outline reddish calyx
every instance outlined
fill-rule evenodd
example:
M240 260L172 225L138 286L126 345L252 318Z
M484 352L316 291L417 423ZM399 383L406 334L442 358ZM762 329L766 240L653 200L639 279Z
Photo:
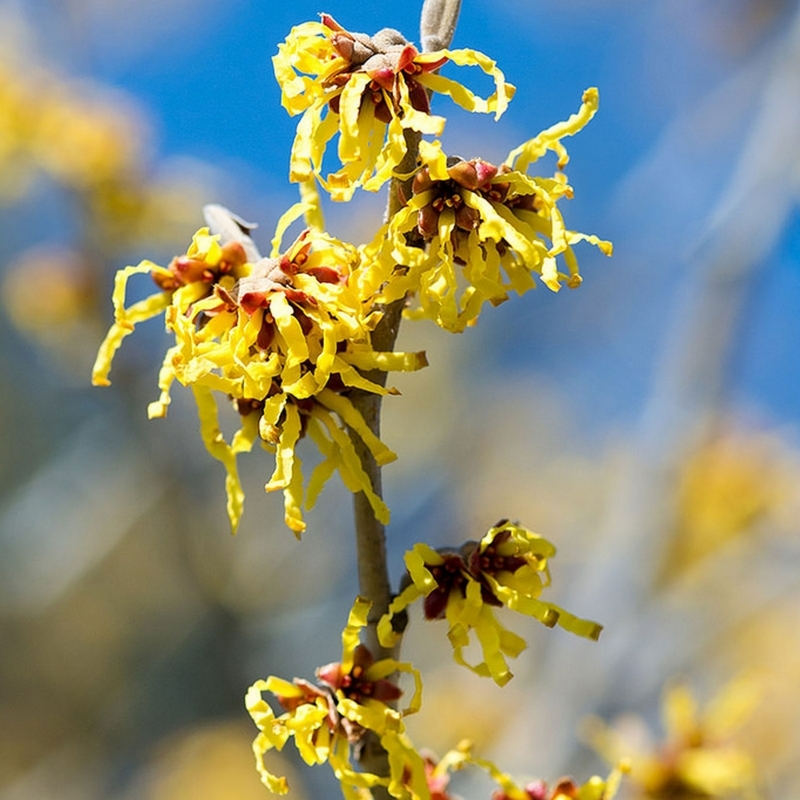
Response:
M244 248L240 242L233 241L225 244L222 248L221 258L216 266L211 266L203 259L193 258L186 255L179 256L173 259L168 266L169 276L159 273L152 273L153 280L163 291L174 291L182 286L192 283L202 282L214 285L223 276L229 274L246 263L247 257Z
M407 87L410 104L414 109L430 114L428 92L414 77L422 73L436 71L449 60L446 55L434 61L419 60L420 52L396 30L385 28L372 35L347 31L328 14L321 14L322 24L332 32L330 40L335 52L346 64L341 70L327 78L326 85L339 88L345 85L353 73L360 72L366 73L371 79L364 93L364 98L372 101L375 106L374 114L377 119L388 124L394 116L403 115L399 105L400 94L397 84L398 75L402 74ZM339 91L329 100L329 108L335 113L339 113L340 95Z
M469 232L477 228L480 222L480 213L465 202L463 192L468 191L484 194L492 190L492 181L498 172L498 168L491 164L480 159L472 159L468 161L458 160L448 167L449 180L431 180L429 168L424 167L416 173L412 186L412 193L417 194L433 190L435 195L431 202L419 211L417 226L420 233L425 239L430 240L438 233L439 217L446 208L451 208L455 216L456 229Z
M460 554L449 551L441 554L443 558L443 563L436 565L426 565L437 584L436 588L426 596L423 602L424 617L429 620L443 619L451 593L455 590L464 595L468 581L466 574L467 569L464 560Z
M374 658L368 648L361 643L355 650L353 666L348 673L343 672L341 663L332 663L319 668L316 673L319 681L328 686L335 691L341 691L344 696L358 703L362 703L369 698L387 703L395 701L400 698L402 692L397 686L387 679L370 680L368 676L369 667L374 663Z

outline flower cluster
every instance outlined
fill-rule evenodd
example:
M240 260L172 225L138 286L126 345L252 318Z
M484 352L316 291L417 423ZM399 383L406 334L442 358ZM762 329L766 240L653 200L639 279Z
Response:
M492 609L502 606L533 617L548 627L558 625L575 634L597 640L603 627L596 623L581 619L553 604L537 599L549 581L548 561L555 553L555 548L549 541L516 524L503 520L487 532L480 542L469 541L457 551L447 549L438 551L421 542L405 555L409 584L391 603L388 614L379 621L378 633L384 646L391 646L398 638L392 627L392 618L422 597L424 613L427 620L446 619L449 625L448 636L453 647L455 660L480 675L492 677L498 685L505 685L513 676L504 657L516 657L526 646L524 640L501 625ZM465 662L463 653L473 629L482 648L484 661L475 666Z
M282 89L282 103L291 115L302 114L292 151L290 179L299 183L316 177L336 201L349 201L357 187L376 192L394 173L408 151L404 131L440 135L446 120L430 113L429 92L449 95L454 102L470 111L502 114L514 92L492 60L477 51L466 49L421 53L396 30L385 28L372 36L347 31L327 14L322 14L320 22L307 22L293 28L273 60L276 78ZM448 61L460 66L475 65L494 78L495 92L487 99L479 98L459 83L434 73ZM323 160L327 145L338 132L339 171L323 179Z
M426 365L424 354L378 353L370 347L370 329L377 317L367 312L349 281L359 262L356 248L317 231L305 230L284 254L261 259L244 233L243 242L231 237L227 242L205 228L196 234L189 250L165 268L148 261L118 272L114 293L115 321L100 349L92 376L95 385L106 385L114 353L136 324L164 311L167 328L176 338L167 352L159 375L160 399L149 406L149 417L165 417L170 400L170 387L175 380L192 387L197 402L203 439L209 452L224 464L227 474L228 513L234 531L242 514L243 496L236 464L237 453L250 451L258 438L276 454L276 468L265 489L284 491L286 524L296 533L305 529L301 508L312 506L325 481L337 470L348 489L365 492L378 518L388 523L388 509L373 489L345 427L355 431L381 465L396 458L369 428L347 395L353 388L384 395L391 391L363 377L362 370L414 370ZM324 455L305 491L300 461L295 451L298 441L308 433ZM229 445L220 432L215 392L231 398L242 423ZM149 273L161 291L127 308L125 302L127 280L136 273Z
M456 800L448 791L450 773L474 764L486 771L499 786L492 800L611 800L616 793L620 775L616 769L606 781L595 776L582 786L567 778L559 780L551 790L540 780L521 788L490 761L474 757L467 739L440 759L417 751L405 733L403 717L420 709L422 688L420 675L410 664L387 658L376 661L360 640L361 631L366 624L371 603L363 598L356 598L342 636L343 649L341 661L318 668L316 684L296 677L292 682L273 676L255 682L246 693L245 704L260 732L252 744L262 781L274 794L285 794L290 790L286 779L270 772L264 762L264 755L272 749L281 750L292 737L299 754L308 765L328 763L339 781L346 800L362 800L374 786L384 786L397 800ZM389 774L383 777L354 767L352 756L368 735L376 735L388 754ZM399 671L414 677L415 691L407 709L400 712L393 707L402 694L390 676ZM272 693L283 711L279 716L263 697L264 692Z
M370 602L358 597L353 607L342 635L343 649L341 662L327 665L317 671L318 685L298 678L291 682L271 676L252 685L245 698L246 707L260 731L253 744L262 781L275 794L286 794L289 788L285 778L271 774L264 764L263 755L271 749L281 750L292 736L300 755L308 765L329 763L341 785L345 799L354 800L363 796L358 791L379 785L386 786L395 798L411 797L409 786L425 787L425 765L404 734L403 715L418 711L421 701L421 680L418 672L409 664L388 658L375 661L365 646L359 643L361 629L366 625ZM351 751L362 742L369 732L377 736L389 756L390 776L382 777L353 768ZM416 689L408 708L401 713L392 707L402 692L387 678L398 671L413 674ZM264 691L271 692L285 711L279 717L262 697Z
M596 237L567 230L557 202L573 194L561 169L569 159L560 139L578 132L594 115L598 107L597 89L586 90L581 109L567 121L554 126L512 151L500 167L478 158L468 160L446 156L438 142L420 144L421 167L414 176L411 196L405 206L384 226L366 250L373 267L368 277L370 290L379 292L382 301L389 302L416 293L419 306L407 316L429 318L450 331L459 332L475 322L485 301L497 306L508 298L509 289L521 295L533 287L535 273L550 290L558 291L563 283L573 289L582 283L572 245L586 240L610 256L611 244ZM549 149L559 154L558 170L552 178L528 176L527 167ZM409 234L428 243L425 249L409 246ZM563 255L568 272L560 272L555 261Z

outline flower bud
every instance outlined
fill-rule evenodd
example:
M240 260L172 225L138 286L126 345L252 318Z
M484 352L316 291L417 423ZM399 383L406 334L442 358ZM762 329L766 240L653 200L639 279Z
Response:
M473 191L484 185L494 178L497 173L497 167L479 159L473 159L469 161L461 161L447 169L449 176L462 186Z

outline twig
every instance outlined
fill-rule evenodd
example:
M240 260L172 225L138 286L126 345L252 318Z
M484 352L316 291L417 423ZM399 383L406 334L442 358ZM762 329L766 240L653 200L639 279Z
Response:
M421 44L425 52L431 52L449 47L455 32L456 25L461 5L461 0L424 0L421 18Z

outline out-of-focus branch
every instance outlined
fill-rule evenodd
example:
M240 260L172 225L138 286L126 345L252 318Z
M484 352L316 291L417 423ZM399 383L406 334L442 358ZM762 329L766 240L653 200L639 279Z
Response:
M573 730L599 697L609 700L633 689L625 681L634 674L654 692L667 676L663 670L628 669L630 658L641 668L646 659L635 656L641 648L664 651L677 626L687 635L709 636L707 625L651 624L663 616L656 613L653 587L675 519L678 468L697 441L705 436L722 402L745 303L756 274L773 249L795 203L797 190L797 143L800 139L800 106L789 99L800 96L800 12L777 47L772 67L761 94L760 106L726 191L710 216L702 240L689 256L693 263L678 302L633 449L611 501L607 517L596 533L594 553L586 558L587 571L569 602L571 606L608 624L591 675L575 657L571 642L554 641L549 648L536 683L544 688L530 699L539 717L560 720L559 728L540 740L542 761L561 766L574 755ZM642 614L652 623L644 630ZM526 735L517 729L508 735Z

